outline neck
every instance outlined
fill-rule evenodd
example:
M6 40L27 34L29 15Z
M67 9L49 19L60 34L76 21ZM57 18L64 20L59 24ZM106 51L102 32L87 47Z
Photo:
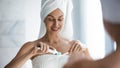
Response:
M61 37L59 34L50 34L46 33L44 37L47 42L51 44L54 43L56 43L60 41Z

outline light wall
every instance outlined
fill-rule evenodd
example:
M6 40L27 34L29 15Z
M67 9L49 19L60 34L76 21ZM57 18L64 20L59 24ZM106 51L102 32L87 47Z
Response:
M40 11L40 0L0 0L0 68L4 68L5 65L10 62L17 53L18 51L21 47L26 41L31 41L37 39L39 31L40 22L39 13L40 15L39 9ZM30 68L32 67L30 59L23 67L24 68Z

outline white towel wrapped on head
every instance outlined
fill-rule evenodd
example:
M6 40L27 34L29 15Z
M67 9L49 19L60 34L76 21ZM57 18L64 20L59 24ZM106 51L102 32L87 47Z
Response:
M44 21L44 20L48 14L57 9L58 7L63 13L65 17L66 11L66 7L65 9L66 5L65 0L42 0L41 5L41 20Z
M71 28L71 31L70 29L72 26L71 14L72 10L72 5L71 0L41 0L41 10L40 15L41 13L40 17L41 15L41 22L40 31L39 38L43 37L44 36L46 32L46 28L44 22L44 21L48 14L49 14L58 8L63 12L64 16L64 22L63 27L60 33L61 35L62 36L66 38L67 38L71 39L72 37L73 32Z

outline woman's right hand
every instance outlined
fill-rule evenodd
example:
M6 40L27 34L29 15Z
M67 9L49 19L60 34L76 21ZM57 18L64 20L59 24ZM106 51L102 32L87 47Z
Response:
M24 54L29 56L29 58L33 58L38 55L42 55L48 53L49 46L46 44L42 42L38 42L34 41L36 42L29 42L25 44L24 45L21 49L21 50Z
M30 54L32 59L33 58L38 55L41 55L49 53L48 52L49 47L50 49L49 45L46 44L42 42L36 42L33 44L34 46L31 51Z

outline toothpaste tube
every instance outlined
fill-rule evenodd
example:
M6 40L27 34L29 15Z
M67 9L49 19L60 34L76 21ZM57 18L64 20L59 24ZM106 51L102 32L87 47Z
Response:
M56 49L49 48L48 51L48 52L53 54L54 55L61 55L61 52L56 51ZM37 46L38 49L40 49L40 46Z

